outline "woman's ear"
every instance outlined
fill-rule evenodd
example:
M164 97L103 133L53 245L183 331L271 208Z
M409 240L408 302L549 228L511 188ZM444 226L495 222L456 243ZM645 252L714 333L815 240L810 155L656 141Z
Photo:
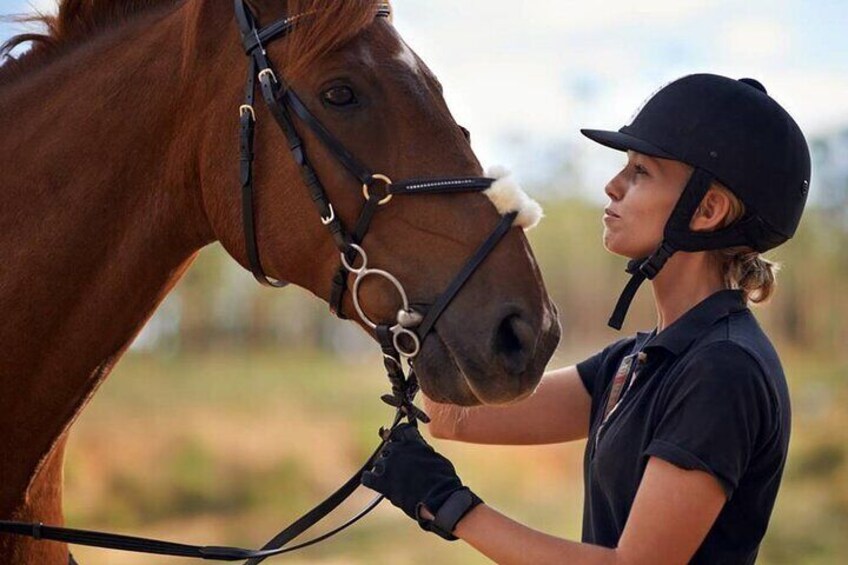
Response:
M711 187L702 200L690 223L690 228L694 231L714 231L725 226L725 221L729 214L731 209L731 203L728 195L724 192Z

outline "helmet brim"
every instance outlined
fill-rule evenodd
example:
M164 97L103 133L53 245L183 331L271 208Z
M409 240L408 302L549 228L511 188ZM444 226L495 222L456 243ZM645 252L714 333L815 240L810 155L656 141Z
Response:
M589 129L580 129L581 133L588 138L600 144L610 148L622 151L632 150L649 156L670 159L679 160L679 158L663 150L648 142L629 134L616 131L599 130Z

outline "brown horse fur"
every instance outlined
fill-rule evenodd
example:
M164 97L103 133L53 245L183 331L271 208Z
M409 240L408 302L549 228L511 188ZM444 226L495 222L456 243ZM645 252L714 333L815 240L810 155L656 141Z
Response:
M33 51L0 67L0 258L0 313L0 518L61 524L61 479L64 444L70 425L151 314L205 245L218 240L241 265L246 265L238 181L237 115L247 68L229 0L63 0L58 17L47 19L49 34L36 41ZM417 58L411 66L406 46L386 19L374 20L374 1L302 0L254 0L252 4L264 24L287 12L316 11L290 39L273 42L269 54L317 116L367 165L394 178L479 175L481 168L443 102L437 80ZM440 320L415 363L424 388L433 398L465 404L510 401L533 390L560 336L556 315L522 231L514 228L477 271ZM493 205L481 194L398 197L379 210L364 244L372 264L386 268L402 280L413 302L431 303L499 220ZM265 270L326 298L339 257L305 190L276 124L262 103L257 103L256 174L259 243ZM350 226L362 204L361 190L314 136L299 124L311 158L342 220ZM66 564L66 545L0 535L0 564ZM392 288L369 279L362 289L365 308L373 318L391 319L399 304ZM339 81L354 87L361 104L354 112L324 107L320 93Z

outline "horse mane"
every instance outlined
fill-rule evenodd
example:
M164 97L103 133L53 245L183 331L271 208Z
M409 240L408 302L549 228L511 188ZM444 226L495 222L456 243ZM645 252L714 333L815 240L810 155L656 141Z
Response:
M59 57L72 47L89 39L106 29L129 20L141 13L146 12L158 6L175 3L175 0L58 0L58 9L55 14L45 13L38 10L30 14L8 16L4 19L23 24L34 24L42 28L43 32L27 32L13 36L0 46L0 56L3 60L0 66L0 77L6 78L10 75L19 75L30 69L47 63ZM31 42L31 48L16 58L11 55L12 50L27 42Z
M58 10L56 14L37 12L5 18L18 23L36 24L45 29L43 33L29 32L15 35L0 46L0 79L5 79L12 75L21 75L32 68L44 65L60 57L74 46L91 39L104 30L126 22L141 14L169 4L176 4L178 0L58 0ZM287 77L298 76L316 59L336 49L351 39L372 22L379 4L378 0L288 0L289 15L310 14L299 21L289 39L290 49L284 69ZM12 50L28 41L32 44L31 49L16 57L11 55ZM263 21L262 25L272 23Z

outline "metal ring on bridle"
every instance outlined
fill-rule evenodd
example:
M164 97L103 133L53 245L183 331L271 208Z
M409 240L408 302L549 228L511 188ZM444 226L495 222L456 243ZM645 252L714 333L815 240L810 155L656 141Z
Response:
M418 335L414 332L408 329L401 327L399 324L391 328L393 335L392 340L395 348L402 357L413 358L420 352L420 340ZM403 336L405 336L412 341L412 351L405 351L402 343L399 339Z
M356 251L362 258L362 267L356 268L348 262L345 253L340 253L342 263L345 269L359 276L361 272L367 268L367 255L364 249L359 245L351 243L350 248Z
M388 176L381 174L372 174L369 182L362 185L363 195L366 201L370 199L370 189L369 191L370 182L374 180L379 180L385 183L387 188L392 184L392 180ZM390 193L378 202L379 205L383 205L387 203L392 199L393 195Z
M360 283L370 275L375 275L383 277L394 285L400 295L402 302L402 309L406 311L410 310L408 299L404 289L399 280L392 274L380 269L367 269L363 266L358 272L352 288L352 296L355 308L362 320L372 329L376 329L377 324L370 320L360 305L358 292ZM390 329L400 326L397 324Z

